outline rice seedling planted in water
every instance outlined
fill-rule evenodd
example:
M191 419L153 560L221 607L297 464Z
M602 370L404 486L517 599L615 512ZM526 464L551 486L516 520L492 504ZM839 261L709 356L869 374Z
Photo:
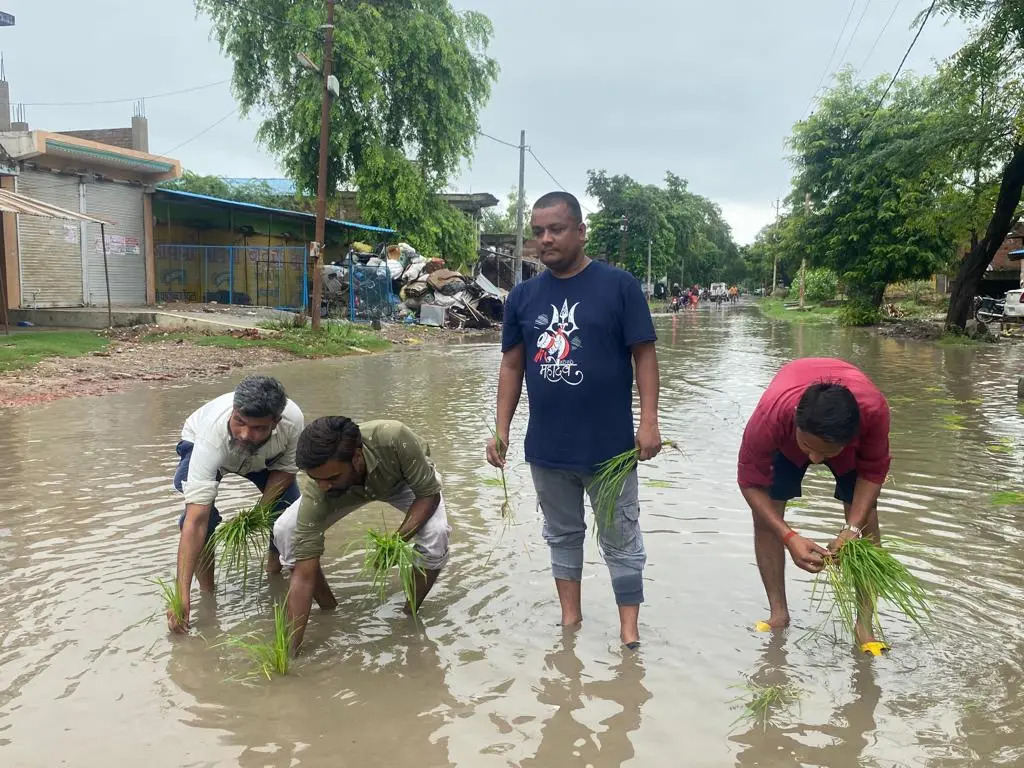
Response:
M158 578L153 581L160 588L164 602L165 612L170 613L180 625L184 620L184 605L182 593L177 579L174 579L169 583L161 578Z
M250 561L255 558L260 559L267 550L273 525L269 505L257 504L252 507L240 511L230 519L220 523L206 544L207 555L216 555L225 574L240 573L243 592L247 589L248 583Z
M924 622L931 616L929 598L919 580L886 549L864 537L845 542L836 554L826 558L824 570L816 577L811 600L821 606L826 599L831 599L829 615L836 613L840 622L855 639L856 624L862 601L871 608L871 627L880 637L884 637L879 618L877 606L878 599L884 599L899 610L918 627L924 629Z
M1009 506L1024 505L1024 492L1012 491L1000 491L993 494L990 499L992 504L996 506Z
M626 480L639 463L639 449L634 447L607 460L599 465L590 486L593 495L592 500L595 516L600 526L611 527L617 502L622 493ZM679 451L679 445L673 441L662 441L662 447Z
M274 634L269 641L259 639L253 635L229 638L225 644L239 648L247 653L256 667L257 672L263 675L269 680L275 675L287 675L290 668L290 641L293 634L288 621L286 609L287 597L285 599L274 604Z
M504 500L501 507L501 517L509 523L514 523L514 519L512 507L509 496L505 471L505 467L499 467L499 480L504 496ZM497 450L499 455L503 456L507 446L499 435L497 430L497 426L493 425L489 422L485 422L492 437L495 441Z
M770 685L762 686L752 682L737 686L745 691L746 695L740 696L730 702L743 705L744 709L733 725L743 720L749 720L766 731L769 725L773 724L778 716L789 711L804 693L799 687L789 684Z
M387 598L391 569L397 569L402 588L414 616L417 610L416 601L416 573L422 575L424 572L419 562L419 555L412 544L396 532L390 533L369 530L366 535L366 549L363 572L371 578L371 589L383 603Z

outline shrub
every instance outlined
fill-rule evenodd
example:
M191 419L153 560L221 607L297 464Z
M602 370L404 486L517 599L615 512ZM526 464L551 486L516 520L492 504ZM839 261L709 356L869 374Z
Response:
M805 298L810 301L821 302L833 299L836 295L838 283L838 276L833 270L826 268L816 268L807 270L805 278Z
M844 305L839 313L839 321L841 325L849 327L855 327L868 326L876 324L881 321L881 314L878 308L871 305L852 301Z
M783 300L788 299L790 292L790 288L781 287L776 287L773 291L771 295L773 298L777 298Z

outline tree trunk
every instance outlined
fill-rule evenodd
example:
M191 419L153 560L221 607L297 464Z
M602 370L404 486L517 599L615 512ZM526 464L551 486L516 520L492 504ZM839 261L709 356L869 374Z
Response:
M1004 168L995 208L984 237L968 254L962 261L951 288L950 302L946 320L946 328L963 329L968 319L973 300L978 291L983 276L1016 220L1016 214L1024 186L1024 145L1014 147L1012 156Z

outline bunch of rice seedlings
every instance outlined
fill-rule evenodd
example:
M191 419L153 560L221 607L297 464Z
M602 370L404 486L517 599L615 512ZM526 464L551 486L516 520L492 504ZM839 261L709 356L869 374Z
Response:
M790 684L769 685L763 686L750 681L738 687L746 691L746 695L738 697L729 703L743 703L744 709L733 725L744 720L749 720L761 727L762 731L766 731L769 725L774 724L777 717L788 712L799 700L803 695L803 691L797 686Z
M258 503L251 508L242 510L230 519L220 523L206 544L206 552L212 556L215 552L225 574L241 573L243 594L248 586L250 561L254 558L261 559L268 547L273 525L269 506Z
M637 466L639 459L639 449L634 447L615 456L598 465L590 487L594 492L593 502L594 512L600 526L603 521L603 527L610 527L614 519L615 508L627 478ZM662 441L662 447L679 450L678 444L673 441Z
M504 500L501 507L501 515L506 524L514 524L514 515L508 491L506 475L504 467L498 467L500 484L504 495ZM491 425L490 422L485 422L492 437L495 441L498 454L503 456L508 446L504 443L497 430L497 425Z
M404 538L396 531L392 533L382 533L376 530L369 530L366 535L366 549L363 569L363 573L371 578L371 589L381 602L386 601L390 580L390 573L393 568L397 568L403 591L415 616L417 608L416 603L416 574L424 573L419 561L419 554L411 543Z
M258 673L263 675L269 680L275 675L287 675L290 668L290 644L293 633L288 622L286 610L287 597L285 599L274 604L274 634L270 640L262 640L252 635L228 638L225 644L242 649L248 654Z
M825 567L815 580L811 599L820 606L829 597L832 602L828 614L837 614L840 622L854 639L858 613L863 602L871 606L871 628L884 637L878 614L877 603L879 599L884 599L899 610L918 627L924 629L924 621L931 616L929 598L919 580L887 550L865 537L846 541L837 553L825 559Z
M183 596L178 582L175 577L170 584L161 578L158 578L152 581L160 588L164 603L165 613L170 613L180 625L184 623L184 605Z

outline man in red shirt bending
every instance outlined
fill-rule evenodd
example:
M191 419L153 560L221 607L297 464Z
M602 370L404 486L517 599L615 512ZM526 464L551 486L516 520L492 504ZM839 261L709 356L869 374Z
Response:
M787 626L790 620L785 592L784 569L786 548L797 566L813 574L821 570L828 551L790 528L783 519L787 500L801 496L801 483L809 463L828 465L836 479L835 497L844 503L846 524L828 548L834 553L844 541L862 536L880 541L876 503L890 466L889 441L890 412L884 396L861 370L837 358L806 358L783 365L762 396L745 429L738 459L738 484L753 513L756 559L770 606L770 617L756 628L766 631ZM857 639L863 651L877 654L886 648L872 634L869 614L863 610L857 625Z

